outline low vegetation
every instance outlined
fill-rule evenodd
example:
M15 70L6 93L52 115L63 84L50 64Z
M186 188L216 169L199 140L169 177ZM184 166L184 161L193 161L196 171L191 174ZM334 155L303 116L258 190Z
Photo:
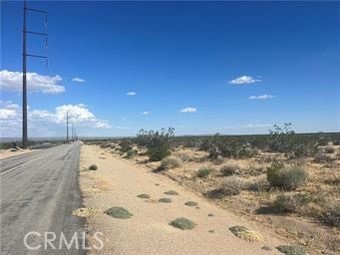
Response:
M162 203L170 203L173 201L169 198L160 198L158 201Z
M267 169L267 179L269 183L272 187L276 187L281 188L285 190L294 190L298 188L305 183L306 180L308 176L307 172L302 168L298 166L296 166L284 167L284 165L279 163L274 163L269 167Z
M169 191L164 192L164 194L169 195L179 195L179 193L173 190L169 190Z
M143 193L136 196L139 198L144 199L150 199L151 198L149 194Z
M232 136L225 136L217 134L213 136L201 136L175 137L173 129L157 131L147 131L141 130L136 138L122 139L107 141L97 141L96 144L103 144L107 149L145 165L154 170L170 170L161 173L179 182L184 186L204 195L220 206L259 222L265 226L274 227L276 231L293 242L300 242L307 243L315 250L321 251L329 249L335 249L334 238L339 232L339 193L340 133L295 134L290 123L280 127L275 125L268 135ZM298 217L314 218L318 221L302 221L298 224L294 224ZM315 237L309 244L310 234L306 229L313 229ZM164 203L171 202L171 198L160 198L157 202ZM169 190L163 194L169 195L179 195L176 191ZM134 155L130 157L128 148L135 151ZM249 231L242 234L247 239ZM273 223L269 215L275 215Z
M236 236L243 240L251 242L259 242L263 241L263 237L262 236L259 232L251 230L243 226L234 226L229 228L229 230Z
M192 207L198 206L198 203L197 203L193 201L188 201L184 204L187 206Z
M95 171L99 168L95 165L91 165L89 168L90 171Z
M281 252L287 255L303 255L307 254L305 248L301 246L293 245L281 245L276 248Z
M122 207L112 207L105 211L106 214L114 218L125 219L131 218L134 215L131 213L126 209Z
M170 156L163 159L162 159L160 167L161 170L166 170L175 168L180 167L183 163L181 159L177 157L171 156Z
M174 227L178 228L182 230L189 230L193 229L196 225L197 224L188 219L184 218L177 218L168 224Z
M196 176L199 178L205 178L210 175L213 171L215 169L213 169L209 167L203 167L199 169Z
M168 156L171 154L170 147L170 143L174 136L174 130L173 128L169 128L168 130L163 129L160 131L155 131L151 130L151 131L140 130L140 131L137 135L136 142L139 147L148 149L147 150L147 154L149 157L150 161L159 161Z

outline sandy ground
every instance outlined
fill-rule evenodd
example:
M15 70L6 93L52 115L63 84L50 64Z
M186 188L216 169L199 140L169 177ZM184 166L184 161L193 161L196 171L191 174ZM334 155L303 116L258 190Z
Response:
M274 248L278 245L285 243L270 233L261 232L263 238L263 242L248 242L237 237L230 232L229 228L236 225L242 225L258 232L259 228L255 224L233 215L191 192L165 176L153 173L146 168L134 164L109 153L95 146L83 145L81 150L80 171L80 187L84 197L84 206L93 208L96 212L91 216L87 218L89 234L99 231L104 232L106 239L105 248L99 254L225 254L239 255L244 254L281 254ZM134 216L129 219L114 219L103 212L113 206L119 206L128 209ZM192 230L181 230L170 226L169 222L180 217L184 217L195 222L197 226ZM172 204L158 203L158 198L167 197L172 199ZM186 201L196 201L199 208L184 206ZM179 196L173 196L162 194L169 190L174 190L178 192ZM147 200L136 197L142 193L150 194L151 198ZM98 171L85 171L92 164L98 165ZM262 246L268 246L273 249L269 251L262 250ZM208 214L215 214L210 218Z
M30 152L33 150L29 150L19 149L15 151L10 150L12 149L9 149L5 150L0 150L0 159L4 159L14 156L19 155Z

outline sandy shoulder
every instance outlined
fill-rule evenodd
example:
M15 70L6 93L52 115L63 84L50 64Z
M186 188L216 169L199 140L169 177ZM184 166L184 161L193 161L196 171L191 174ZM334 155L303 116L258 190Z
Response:
M92 208L87 221L90 234L99 231L104 233L106 238L105 247L101 254L217 254L281 254L274 248L278 245L286 243L270 233L264 233L253 223L237 217L189 191L165 176L153 173L143 167L119 158L95 146L83 145L81 150L80 171L80 186L84 199L84 206ZM243 225L252 230L259 231L263 237L263 242L248 242L240 239L230 232L229 228L236 225ZM134 215L129 219L113 219L102 212L113 206L119 206L127 209ZM180 230L170 226L169 222L180 217L184 217L193 221L198 225L192 230ZM199 208L184 206L186 201L196 201ZM165 197L172 198L172 203L158 203L158 199ZM148 200L138 198L137 194L148 193L152 198ZM169 190L174 190L178 192L179 196L173 196L162 194ZM98 167L98 171L83 171L95 163ZM262 246L268 246L273 249L269 251L262 250ZM210 218L208 214L215 214Z
M32 150L29 150L19 149L15 151L12 151L11 149L8 149L4 150L0 150L0 159L2 160L13 156L20 155L26 153L32 152Z

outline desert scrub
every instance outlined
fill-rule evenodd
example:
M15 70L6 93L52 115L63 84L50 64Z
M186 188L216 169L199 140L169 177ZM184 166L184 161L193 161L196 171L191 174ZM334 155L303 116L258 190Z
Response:
M261 234L256 231L249 230L249 229L243 226L234 226L229 228L229 230L236 236L243 240L251 242L259 242L263 240L263 238Z
M151 131L140 130L138 134L137 135L136 142L139 147L146 148L147 150L146 154L149 156L150 161L159 161L168 156L171 154L170 145L170 144L174 137L174 128L169 128L168 130L162 129L160 130L162 131L155 131L151 130Z
M169 195L179 195L179 193L173 190L169 190L169 191L164 192L164 194Z
M95 165L91 165L89 168L89 170L94 171L98 169L99 168Z
M298 212L300 208L308 204L311 200L307 195L303 194L288 195L280 194L282 195L278 195L272 206L275 211L283 213L291 213Z
M137 155L139 153L135 150L131 149L127 151L126 154L126 158L130 159Z
M287 190L294 190L304 184L308 176L307 172L302 168L298 167L300 166L285 167L281 164L277 163L273 163L270 167L267 168L267 181L269 182L270 186L275 187L281 188Z
M215 199L220 199L227 196L232 196L240 194L241 190L245 189L247 184L248 183L244 180L240 178L234 177L226 177L222 182L218 188L210 190L203 195L207 196L208 198Z
M325 146L325 152L328 154L333 154L335 152L335 148L331 146L327 146L326 148Z
M203 167L199 169L196 175L199 178L205 178L210 175L213 171L213 169L209 167Z
M136 196L139 198L144 199L150 199L150 195L145 193L143 193Z
M239 171L238 166L232 164L228 164L221 167L220 171L223 177L224 176L231 176L236 174L240 172Z
M182 230L189 230L193 229L196 225L197 224L188 219L184 218L177 218L168 224L174 227L178 228Z
M187 206L194 207L194 206L198 206L198 203L197 203L193 201L188 201L184 204Z
M327 155L322 152L319 152L314 155L314 160L312 160L316 163L323 164L329 163L333 160L332 159L329 155Z
M301 246L293 245L281 245L275 248L281 252L287 255L303 255L307 254L305 248Z
M319 218L322 223L329 226L334 227L340 228L340 203L331 203L331 204L327 206L327 208L324 213L321 214Z
M165 170L176 168L181 166L183 163L181 159L177 157L171 156L170 156L163 159L162 160L160 167L160 169Z
M112 207L107 210L104 212L108 215L114 218L125 219L129 218L133 216L127 209L120 207Z
M173 201L169 198L160 198L158 201L162 203L170 203Z

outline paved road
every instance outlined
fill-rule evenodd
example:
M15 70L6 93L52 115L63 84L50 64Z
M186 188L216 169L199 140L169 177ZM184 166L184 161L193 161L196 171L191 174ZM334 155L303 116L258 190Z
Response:
M80 145L79 143L73 143L35 152L20 155L3 160L2 159L0 175L1 181L1 212L0 216L1 222L1 254L83 254L81 247L82 245L81 241L84 222L79 218L72 215L72 211L77 208L81 207L81 198L78 183L78 176ZM80 248L76 249L76 242L72 243L71 248L67 249L64 241L60 247L61 231L64 234L68 243L72 240L73 233L77 232L77 238ZM56 235L56 239L50 243L56 247L55 251L47 242L47 249L44 248L46 238L44 238L45 232L54 232ZM27 243L32 247L41 247L35 250L30 250L25 247L24 242L25 235L32 231L39 232L28 236ZM47 238L53 238L53 234L47 234Z

